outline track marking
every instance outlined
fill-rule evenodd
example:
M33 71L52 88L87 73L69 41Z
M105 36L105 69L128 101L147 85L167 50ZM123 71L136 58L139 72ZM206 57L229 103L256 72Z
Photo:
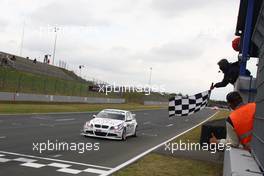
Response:
M142 133L142 135L147 136L153 137L157 137L159 135L155 134Z
M103 176L107 176L112 174L128 165L136 161L142 157L157 149L162 146L169 142L186 133L199 126L207 121L217 114L219 112L217 112L215 113L203 121L194 126L171 138L153 147L140 154L125 162L112 169L104 174L100 175Z
M55 171L62 172L72 174L78 174L82 172L81 170L72 169L68 168L63 168Z
M72 118L70 119L57 119L54 121L72 121L76 119Z
M31 158L44 160L56 162L60 162L70 164L80 165L83 166L92 167L100 169L104 169L108 170L113 168L107 167L96 165L89 164L77 162L64 160L56 159L52 158L48 158L36 156L30 155L22 154L11 152L4 151L0 151L1 154L5 154L14 155L22 157L27 157ZM1 163L1 159L0 157L0 161Z
M147 125L152 123L149 121L145 122L143 122L143 125Z
M37 117L31 117L32 119L45 120L50 120L49 117L41 117L35 116Z
M35 163L24 163L20 165L23 166L35 168L40 168L45 166L47 165Z
M56 158L63 156L61 154L57 154L57 155L50 156Z
M84 112L59 112L43 113L15 113L9 114L11 113L7 114L9 113L5 114L0 114L0 116L11 116L26 115L60 115L75 114L87 114L89 115L100 112L98 111L88 111ZM168 108L161 108L159 109L139 109L131 110L131 112L135 112L148 111L161 110L165 110Z
M166 127L170 127L174 125L175 124L170 124L166 125Z
M16 158L18 159L14 159L14 161L18 161L27 163L31 163L36 161L36 160L25 158Z
M0 163L8 162L12 160L10 159L0 158Z
M78 122L74 121L71 121L67 122L58 122L53 124L54 126L67 125L80 124L80 122L76 121Z
M21 115L19 116L24 115L60 115L75 114L90 114L97 113L100 111L89 111L85 112L61 112L45 113L21 113L5 114L0 114L0 116L16 116Z
M0 136L0 139L5 139L7 137L5 136Z
M21 125L21 123L12 123L12 125L17 126Z
M21 166L33 168L38 169L44 167L55 167L57 172L61 172L70 174L89 173L105 173L111 169L99 169L97 165L97 168L89 167L88 167L85 169L75 169L69 168L73 165L69 164L62 163L56 162L52 162L48 164L35 163L39 160L27 158L22 157L10 159L2 157L6 155L4 155L0 154L0 162L5 163L12 161L18 161L23 163L18 165ZM41 162L40 160L39 162Z
M47 165L49 166L61 168L66 168L72 166L70 165L59 163L52 163Z
M45 124L41 123L40 126L53 127L55 126L51 124Z
M89 168L85 170L82 172L87 172L92 173L101 174L99 175L104 174L108 172L100 170L97 169Z

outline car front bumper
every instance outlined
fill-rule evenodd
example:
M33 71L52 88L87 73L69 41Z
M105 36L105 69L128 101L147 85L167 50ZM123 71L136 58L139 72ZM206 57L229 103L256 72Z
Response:
M84 129L81 133L82 136L96 137L100 138L115 139L120 139L118 140L122 139L122 131L107 130L89 129Z

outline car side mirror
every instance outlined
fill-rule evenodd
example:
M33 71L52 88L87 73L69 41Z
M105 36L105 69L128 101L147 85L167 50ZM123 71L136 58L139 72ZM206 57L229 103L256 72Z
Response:
M132 114L132 117L135 118L136 116L136 114Z
M96 118L97 116L95 114L91 117Z

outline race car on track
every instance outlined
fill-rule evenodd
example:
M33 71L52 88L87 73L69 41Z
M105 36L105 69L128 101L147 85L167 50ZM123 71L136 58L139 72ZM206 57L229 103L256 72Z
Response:
M103 138L114 139L125 140L129 136L136 136L137 134L137 124L138 126L135 116L137 116L129 111L113 109L105 109L101 111L96 115L93 115L93 119L92 119L84 124L83 131L80 135L86 136Z

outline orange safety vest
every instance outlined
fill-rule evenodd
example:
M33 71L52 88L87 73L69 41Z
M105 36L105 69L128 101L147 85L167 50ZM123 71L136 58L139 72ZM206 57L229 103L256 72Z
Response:
M256 110L256 103L249 103L247 104L242 106L232 112L231 111L230 118L233 124L234 128L235 131L238 136L240 142L244 147L246 149L250 149L249 144L252 138L252 134L254 118Z

